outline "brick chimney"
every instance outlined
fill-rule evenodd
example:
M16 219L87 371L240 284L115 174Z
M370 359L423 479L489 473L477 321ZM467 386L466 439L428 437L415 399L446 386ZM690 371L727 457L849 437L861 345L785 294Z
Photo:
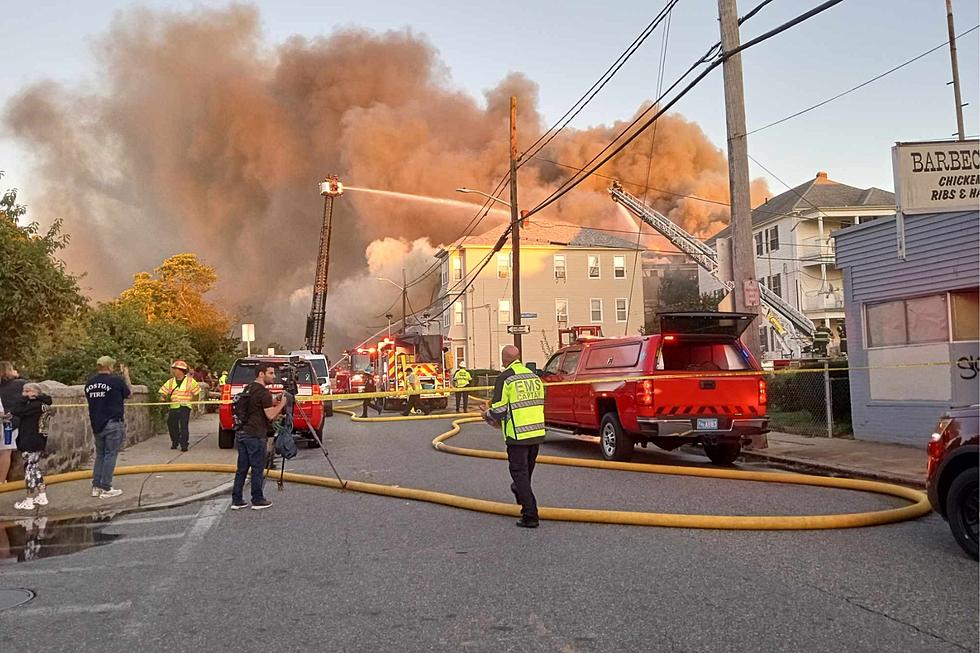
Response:
M816 175L816 179L817 183L826 182L828 181L828 176L827 172L823 171L818 171Z

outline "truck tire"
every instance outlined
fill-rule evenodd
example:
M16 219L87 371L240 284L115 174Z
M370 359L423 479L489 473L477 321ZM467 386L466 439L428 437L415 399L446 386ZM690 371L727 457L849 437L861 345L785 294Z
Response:
M603 415L599 428L600 448L603 458L612 461L628 461L632 458L634 445L632 438L623 429L617 414L613 412L608 412Z
M306 435L310 438L307 441L307 449L314 449L319 448L320 445L319 442L322 441L323 435L323 428L321 427L320 429L316 429L316 438L313 438L309 431Z
M324 417L333 417L333 401L325 401L323 404L323 411Z
M721 466L727 466L732 465L739 455L741 448L741 444L737 442L721 442L719 443L709 444L705 443L703 447L706 455L713 464Z
M966 553L975 559L978 559L978 490L980 484L977 466L961 471L954 479L946 496L946 513L951 531L956 541Z
M235 432L231 429L223 429L219 427L218 436L218 445L220 449L232 449L235 445Z

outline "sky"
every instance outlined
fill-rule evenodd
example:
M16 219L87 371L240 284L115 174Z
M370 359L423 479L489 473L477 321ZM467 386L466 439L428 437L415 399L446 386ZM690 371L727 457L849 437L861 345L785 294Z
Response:
M297 33L311 38L350 25L379 31L406 28L425 37L438 49L454 86L477 98L512 71L522 72L540 85L540 107L548 122L556 120L596 79L665 4L630 0L600 3L577 0L470 2L442 0L365 0L359 2L257 1L270 48ZM896 141L949 138L956 129L948 49L943 48L867 87L808 114L749 136L749 153L770 172L750 162L751 175L765 177L774 193L804 182L823 169L833 179L858 187L893 188L889 148ZM821 15L745 53L743 58L748 129L759 127L855 86L947 40L944 0L848 0ZM0 0L4 26L0 45L0 106L28 84L49 79L75 86L98 84L94 42L107 31L116 12L137 4L115 0L89 2ZM630 117L640 103L655 96L662 40L659 29L572 124L581 127ZM716 0L681 0L672 14L666 55L665 80L672 81L718 39ZM700 124L714 144L724 148L726 130L722 81L720 68L678 103L675 110ZM978 133L978 31L958 43L967 135ZM32 156L0 132L0 170L7 172L0 187L18 187L21 201L30 204ZM776 0L741 28L743 42L818 4L817 0ZM958 34L980 24L978 3L954 0ZM146 0L140 6L176 11L228 3ZM743 14L757 3L742 1L739 8Z

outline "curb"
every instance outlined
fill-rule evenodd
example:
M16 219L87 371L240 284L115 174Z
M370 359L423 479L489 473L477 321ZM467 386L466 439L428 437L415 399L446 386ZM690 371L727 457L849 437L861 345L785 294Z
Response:
M885 482L920 489L926 489L925 480L900 474L879 471L842 465L829 464L811 460L743 450L740 455L742 459L749 461L762 462L792 471L804 471L820 473L824 475L839 476Z
M25 511L15 515L0 515L0 522L11 522L21 519L39 517L46 517L50 519L59 520L96 515L110 515L114 516L135 512L154 511L178 507L224 494L231 489L234 481L228 481L210 489L202 491L186 497L156 503L115 508L110 507L61 513L55 512L40 512L36 509L31 512Z

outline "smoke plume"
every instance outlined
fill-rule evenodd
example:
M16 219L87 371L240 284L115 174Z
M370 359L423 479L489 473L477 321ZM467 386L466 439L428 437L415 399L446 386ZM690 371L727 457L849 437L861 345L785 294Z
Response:
M192 251L219 270L221 299L241 308L267 338L299 344L305 323L323 205L315 184L331 172L352 186L452 199L458 186L490 190L506 171L509 97L518 96L523 148L545 129L537 108L537 85L520 74L510 74L478 100L456 89L434 46L408 30L380 33L348 28L317 38L295 36L275 45L263 40L258 9L238 4L220 10L202 9L184 13L132 10L119 14L96 48L98 78L76 88L44 81L23 89L4 109L3 126L36 156L32 213L43 222L62 216L73 241L65 256L72 271L83 273L91 297L105 300L129 285L134 272L151 269L173 253ZM335 203L327 340L333 349L348 346L385 323L383 315L400 291L377 276L399 281L405 266L409 280L430 268L435 247L457 239L476 210L350 191ZM696 125L675 114L666 116L600 172L621 179L633 193L649 178L647 200L693 233L708 236L728 222L728 207L685 198L689 195L727 202L726 159ZM541 217L627 231L631 229L605 194L608 181L594 176ZM626 123L562 132L540 157L574 165L586 162ZM572 172L535 158L521 169L521 205L532 206ZM438 274L412 288L410 298L416 310L430 302ZM476 232L486 231L501 219L492 214Z

